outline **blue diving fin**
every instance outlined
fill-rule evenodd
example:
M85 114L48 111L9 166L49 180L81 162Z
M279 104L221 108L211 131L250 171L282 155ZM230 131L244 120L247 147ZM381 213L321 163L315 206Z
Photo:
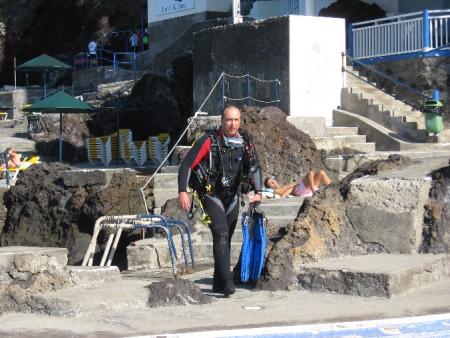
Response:
M251 257L250 272L250 279L256 281L260 276L264 266L266 246L266 237L265 218L263 213L259 212L253 212L253 224L254 222L253 231L253 248Z

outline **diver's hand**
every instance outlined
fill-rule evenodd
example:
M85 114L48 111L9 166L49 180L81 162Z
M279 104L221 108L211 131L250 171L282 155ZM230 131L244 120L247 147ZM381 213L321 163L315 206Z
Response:
M260 203L262 199L262 194L260 193L255 193L255 194L252 200L252 203Z
M187 193L185 192L180 192L178 198L179 204L182 209L186 211L189 211L191 203L191 202Z

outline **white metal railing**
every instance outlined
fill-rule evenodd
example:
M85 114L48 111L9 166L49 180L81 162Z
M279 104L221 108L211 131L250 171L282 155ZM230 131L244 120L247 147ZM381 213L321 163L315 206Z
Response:
M450 41L450 10L424 10L426 11L367 21L351 24L349 31L350 54L356 59L362 59L418 52L441 48L447 45Z
M281 15L285 15L300 14L300 0L282 0L280 1L281 11Z

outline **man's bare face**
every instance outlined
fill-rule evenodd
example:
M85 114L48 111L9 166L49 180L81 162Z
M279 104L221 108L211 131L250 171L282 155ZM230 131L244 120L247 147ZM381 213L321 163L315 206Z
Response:
M230 107L226 108L222 117L222 122L221 120L222 127L223 133L224 131L225 136L229 137L236 136L238 132L240 125L240 112L237 108L233 107Z

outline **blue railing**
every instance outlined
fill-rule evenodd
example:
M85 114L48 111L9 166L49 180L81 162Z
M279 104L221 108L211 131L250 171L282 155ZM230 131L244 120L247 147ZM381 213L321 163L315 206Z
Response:
M349 31L349 54L355 59L366 59L422 52L429 52L436 49L441 49L450 43L450 10L424 10L423 12L419 12L379 19L350 24Z
M96 64L100 66L107 65L112 65L114 70L115 70L123 65L129 65L132 71L136 71L136 52L116 52L109 50L99 48L101 49L97 49L97 53ZM90 66L90 62L87 52L82 52L74 55L74 68L79 69L86 68Z

